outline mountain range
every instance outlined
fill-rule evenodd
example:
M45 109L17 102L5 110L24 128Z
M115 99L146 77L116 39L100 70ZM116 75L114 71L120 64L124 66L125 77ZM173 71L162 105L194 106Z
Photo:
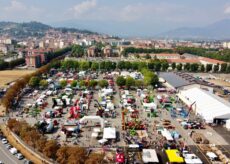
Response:
M172 30L156 35L156 37L162 38L175 39L201 39L208 40L206 39L215 40L230 40L230 19L225 19L220 21L219 21L209 25L202 27L193 27L195 28L187 27L179 28Z
M16 38L36 37L40 37L44 36L47 31L51 29L60 30L58 31L67 32L75 32L89 34L97 34L97 33L89 31L90 30L82 30L74 28L59 27L57 28L51 26L38 22L33 21L31 22L22 23L10 22L0 22L0 35L7 35Z

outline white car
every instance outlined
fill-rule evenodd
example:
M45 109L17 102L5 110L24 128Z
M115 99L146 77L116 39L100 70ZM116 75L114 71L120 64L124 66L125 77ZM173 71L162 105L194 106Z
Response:
M24 157L21 153L17 153L16 156L17 159L20 160L24 159Z
M3 144L7 144L8 142L6 138L3 138L2 141Z
M15 155L16 154L18 153L17 149L13 147L14 148L12 148L9 150L11 154Z

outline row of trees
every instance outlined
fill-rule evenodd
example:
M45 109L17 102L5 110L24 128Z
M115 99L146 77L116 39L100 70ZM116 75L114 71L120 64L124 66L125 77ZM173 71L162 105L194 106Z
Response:
M102 88L107 87L109 85L107 80L103 80L105 79L101 80L80 80L76 81L78 80L73 80L71 83L71 87L73 87L73 88L78 86L81 87L85 87L96 88L94 87L98 86ZM66 80L62 80L61 82L60 80L60 86L63 88L65 88L66 84L67 86L67 82Z
M17 66L25 63L25 59L23 58L18 58L20 59L16 59L9 62L3 61L5 60L0 60L0 70L11 69Z
M204 65L196 63L177 64L175 63L169 64L166 60L162 60L154 59L155 60L150 60L146 62L142 62L134 61L135 62L125 61L113 62L109 61L95 62L86 61L82 61L66 60L61 62L61 66L63 69L90 70L94 70L94 71L98 70L102 70L111 71L116 69L125 70L139 70L139 71L145 68L155 71L166 71L170 68L173 70L181 71L198 72L207 72L214 71L212 72L230 73L230 65L226 63L214 65L210 64Z
M45 156L56 161L61 164L71 163L88 164L97 164L101 163L105 155L101 154L97 154L93 153L88 156L87 157L87 152L85 148L80 147L76 146L73 147L69 146L62 146L58 144L56 140L49 140L38 131L36 127L34 127L30 126L27 122L23 121L18 121L15 119L9 119L7 124L10 130L20 137L25 143L32 147L39 152L40 152Z
M68 47L61 49L58 50L53 52L49 52L45 53L47 54L47 63L48 63L54 59L58 57L62 56L67 53L71 51L72 49L71 45L70 47Z
M61 62L61 67L64 69L89 70L89 69L92 70L96 71L97 70L102 70L111 71L116 69L125 70L140 70L144 68L148 68L152 70L159 71L165 71L168 69L169 65L166 60L152 60L148 62L139 62L121 61L117 62L107 61L95 62L82 60L82 61L69 60L65 60Z
M139 48L129 47L124 49L123 54L124 56L128 56L129 53L134 54L147 53L145 54L154 53L178 53L182 55L182 54L187 53L195 55L200 56L206 57L223 61L230 62L230 50L228 49L221 50L217 49L210 49L191 47L178 47L174 49L164 49L146 48ZM150 57L147 54L146 58Z

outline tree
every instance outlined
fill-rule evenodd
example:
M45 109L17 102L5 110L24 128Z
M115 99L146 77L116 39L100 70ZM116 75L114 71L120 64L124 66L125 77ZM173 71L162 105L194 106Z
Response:
M119 61L117 65L117 68L121 70L125 69L125 62L123 61Z
M199 65L200 64L194 63L190 65L190 71L193 72L197 72L199 67Z
M190 71L190 63L186 63L184 66L184 70L189 71Z
M29 82L29 86L34 87L40 86L39 85L40 80L37 76L33 76L33 78L32 76Z
M92 87L93 88L97 86L97 81L95 80L90 80L89 83L89 87Z
M132 77L128 76L126 79L126 83L125 84L128 89L133 86L135 85L135 81Z
M213 65L211 64L207 64L206 67L206 72L210 72L212 69Z
M118 76L116 80L116 84L121 87L122 85L123 87L126 83L126 79L122 76Z
M78 45L73 45L75 46L72 46L71 56L78 57L82 57L84 54L84 48L82 46Z
M176 63L173 63L171 64L172 70L175 70L176 66Z
M230 73L230 65L228 65L226 71L226 73Z
M85 87L86 85L86 84L84 80L80 80L79 85L81 87Z
M222 73L226 72L227 67L227 63L222 63L221 65L220 72L222 72Z
M61 87L62 88L66 87L67 83L67 81L65 80L61 80L59 83Z
M158 61L157 63L156 61L155 67L155 71L160 71L162 66L160 61Z
M99 82L98 80L98 85L102 88L104 88L108 86L108 81L106 80L100 80Z
M85 162L85 164L101 164L102 163L104 158L104 154L95 153L91 153L93 154L90 154L88 158Z
M162 71L166 71L167 70L169 66L168 62L163 62L162 65Z
M82 70L88 70L90 67L89 62L85 61L82 61L80 64L81 71Z
M43 81L42 79L39 83L39 86L43 88L47 88L48 86L48 81L43 79Z
M91 65L91 69L95 71L99 69L99 63L95 62L94 61Z
M159 83L159 80L157 75L150 71L146 69L142 69L142 71L141 71L144 76L144 84L147 86L151 86L149 85L154 86Z
M215 64L217 65L214 65L213 71L216 72L220 71L219 70L219 64Z
M202 65L200 65L200 72L205 72L205 67L202 63Z
M78 83L76 80L73 80L71 83L71 87L76 87Z
M141 88L145 85L144 84L143 80L136 80L135 82L135 86L139 88Z
M58 143L54 140L49 140L45 145L44 150L43 148L43 153L46 157L54 159L56 159L56 153L59 148L59 147Z
M181 63L176 66L176 67L178 71L181 71L182 69L182 64Z
M150 59L151 59L151 58L150 54L146 54L145 57L145 59L148 59L146 60Z
M65 146L63 146L58 149L56 154L57 158L57 162L61 164L64 164L68 163L68 155L69 157L68 152L69 147Z

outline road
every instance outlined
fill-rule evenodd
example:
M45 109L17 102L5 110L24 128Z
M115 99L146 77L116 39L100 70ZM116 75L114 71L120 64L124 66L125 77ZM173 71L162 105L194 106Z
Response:
M1 161L5 164L23 164L23 161L25 160L18 160L15 156L11 154L7 148L5 148L5 147L0 141L0 161Z

